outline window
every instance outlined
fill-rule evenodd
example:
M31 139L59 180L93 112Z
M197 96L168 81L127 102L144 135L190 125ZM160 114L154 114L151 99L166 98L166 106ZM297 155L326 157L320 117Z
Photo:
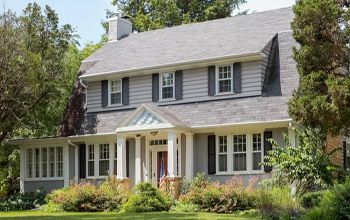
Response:
M41 151L42 161L41 159L42 172L41 177L47 177L47 153L48 155L47 150L47 148L41 148L42 152Z
M225 93L232 92L233 83L232 76L232 65L226 65L224 66L218 66L217 69L217 93Z
M40 177L40 150L39 148L35 148L35 156L34 154L35 158L35 177L38 178Z
M94 145L88 145L88 176L94 176Z
M117 143L115 143L114 156L114 175L117 175Z
M247 168L246 145L246 135L233 135L233 171L245 171Z
M109 105L115 105L122 104L122 82L119 78L119 80L113 80L109 81L110 86L109 87Z
M107 176L109 171L109 144L100 144L99 147L99 176Z
M227 170L227 136L219 136L218 158L219 168L219 172L226 172Z
M164 100L169 99L173 99L174 97L175 88L174 85L174 73L165 73L161 75L161 99Z
M57 173L57 177L63 177L63 148L61 147L56 147L56 163Z
M45 179L48 178L63 177L63 147L40 147L36 148L30 148L26 149L25 153L26 161L26 178L41 178Z
M54 147L50 147L49 150L49 177L55 177L55 149Z
M262 157L262 144L261 139L262 141L261 134L253 134L253 138L252 143L253 147L252 150L252 169L255 170L261 170L261 166L260 165Z
M26 150L27 156L27 178L32 178L33 176L33 149L28 149Z

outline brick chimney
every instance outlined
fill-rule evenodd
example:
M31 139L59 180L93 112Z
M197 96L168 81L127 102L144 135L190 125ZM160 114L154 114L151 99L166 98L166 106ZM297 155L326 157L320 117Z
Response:
M125 37L132 33L132 24L128 19L118 16L116 16L109 19L108 41L120 40L120 39Z

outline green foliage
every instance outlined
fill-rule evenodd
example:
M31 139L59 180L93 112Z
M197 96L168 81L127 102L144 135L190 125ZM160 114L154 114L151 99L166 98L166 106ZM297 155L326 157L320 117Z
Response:
M197 205L192 203L186 202L184 202L176 201L174 205L171 207L170 211L173 212L177 213L190 212L196 212L200 211L200 207Z
M113 0L112 3L124 15L128 16L132 22L134 30L140 32L168 27L195 22L199 22L221 18L230 17L235 9L239 9L239 7L247 1L243 0L217 0L213 1L195 0L190 1L178 0L180 1L172 0ZM109 16L114 13L110 12L106 15Z
M311 210L306 214L305 219L316 220L325 218L322 216L327 216L328 219L350 219L350 178L347 178L343 184L337 184L331 189L323 194L322 200L320 201L319 206Z
M118 181L112 178L109 178L100 185L94 185L90 183L82 183L72 186L68 188L60 189L56 190L47 196L48 204L44 209L44 211L61 211L59 210L70 212L86 212L109 211L119 211L121 206L121 205L125 203L129 195L128 190L123 187Z
M156 188L149 183L145 182L144 183L140 183L135 186L133 190L133 194L129 197L128 201L124 204L121 210L122 213L146 212L168 211L171 205L170 199L164 194Z
M301 203L304 208L312 208L318 206L323 196L324 192L325 191L317 191L315 192L308 192L304 194L301 198Z
M291 146L287 136L285 136L285 141L288 145L284 147L278 146L277 142L273 140L269 140L272 142L273 148L265 158L264 165L273 166L274 168L272 177L269 181L273 181L273 185L282 186L294 184L296 185L296 191L297 195L301 195L308 191L314 191L328 185L332 184L332 172L334 169L331 163L329 155L324 150L325 145L323 141L315 131L310 129L305 129L302 131L295 130L298 137L298 146L294 147Z
M36 191L38 192L33 192L21 193L9 196L5 198L0 200L0 211L7 211L26 210L30 210L38 207L45 203L45 193L41 191Z
M200 173L189 183L187 188L179 198L180 204L193 204L199 207L201 211L224 213L231 213L235 211L242 210L246 210L250 209L254 207L254 202L253 187L254 181L251 181L247 187L243 187L243 179L239 177L234 177L226 182L225 184L221 184L204 179L204 174Z
M260 212L263 217L267 219L291 219L300 216L301 214L299 203L294 197L290 196L288 187L282 187L284 188L276 187L266 188L261 189L256 192L256 205Z
M15 194L19 192L19 181L18 179L20 166L19 163L19 153L16 147L12 145L4 144L0 144L0 198Z
M348 1L322 0L301 0L296 2L294 9L295 17L292 23L293 36L300 46L293 48L293 56L297 63L298 71L300 78L299 88L295 92L289 103L289 112L293 119L305 127L319 128L321 133L338 135L343 130L349 131L350 125L350 73L349 68L350 61L349 57L350 48L348 43L350 38L350 27L348 24L350 20L350 11L346 5L338 5Z

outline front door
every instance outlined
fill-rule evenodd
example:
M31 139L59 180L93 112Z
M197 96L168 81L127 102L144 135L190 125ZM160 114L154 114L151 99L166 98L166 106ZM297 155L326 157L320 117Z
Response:
M159 184L161 178L165 176L167 176L168 172L168 164L167 159L168 161L168 155L167 151L160 151L158 152L157 153L157 183Z

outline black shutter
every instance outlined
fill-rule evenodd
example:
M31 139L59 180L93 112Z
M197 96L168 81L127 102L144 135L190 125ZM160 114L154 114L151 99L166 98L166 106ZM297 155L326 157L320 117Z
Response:
M79 179L83 179L86 178L86 146L85 144L81 144L80 146L79 144L79 164L78 162L79 166ZM77 175L76 173L75 175Z
M241 63L234 63L233 66L233 76L234 88L234 92L236 93L240 93L241 91Z
M126 141L126 176L129 177L130 177L129 174L130 167L129 160L130 162L129 155L130 150L129 145L129 141Z
M181 70L179 70L175 72L175 99L177 100L182 99L183 89L183 71Z
M102 97L102 107L104 107L108 106L108 80L103 80L102 79L101 84L102 92L101 90Z
M343 165L346 170L347 167L347 152L346 145L346 141L343 141Z
M129 79L128 77L124 77L122 80L122 104L125 105L129 105Z
M208 95L210 96L214 96L215 94L215 87L216 83L215 74L215 66L208 66Z
M215 143L216 143L215 139L215 135L209 135L208 138L208 174L216 174L216 148Z
M272 151L272 145L269 140L270 139L272 138L272 131L265 131L264 134L264 156L266 156L271 149ZM264 166L264 171L266 172L270 172L272 171L272 167L270 166Z
M159 75L158 73L154 73L153 75L152 73L152 101L154 102L158 102L159 100Z

